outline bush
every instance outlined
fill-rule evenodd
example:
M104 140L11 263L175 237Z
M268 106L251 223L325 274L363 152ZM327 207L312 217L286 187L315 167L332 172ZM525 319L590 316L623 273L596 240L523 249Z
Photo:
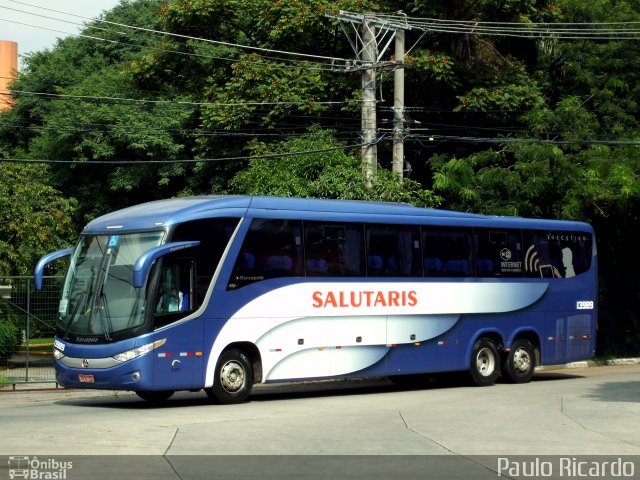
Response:
M20 342L19 329L9 320L5 318L0 318L0 359L10 357L16 350Z

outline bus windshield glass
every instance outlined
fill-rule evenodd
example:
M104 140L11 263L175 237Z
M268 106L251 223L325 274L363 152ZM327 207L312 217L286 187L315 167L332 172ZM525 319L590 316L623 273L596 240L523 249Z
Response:
M153 247L160 245L164 236L164 231L153 231L133 234L113 235L83 235L74 253L67 275L59 308L58 335L64 338L83 336L99 337L109 342L115 335L121 338L123 332L141 326L145 320L146 288L135 289L132 283L134 264L141 254Z

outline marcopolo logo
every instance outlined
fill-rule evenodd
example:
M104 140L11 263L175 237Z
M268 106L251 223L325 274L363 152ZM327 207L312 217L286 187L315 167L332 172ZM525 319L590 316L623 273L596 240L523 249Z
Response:
M68 478L67 471L73 468L72 461L60 461L52 458L38 459L38 457L18 456L10 456L8 460L9 472L9 476L10 480L17 479L50 480L64 480Z

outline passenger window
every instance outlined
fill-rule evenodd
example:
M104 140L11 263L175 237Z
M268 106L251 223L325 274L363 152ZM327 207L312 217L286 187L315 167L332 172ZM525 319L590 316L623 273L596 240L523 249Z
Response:
M365 272L363 257L363 229L362 224L334 222L308 222L304 221L305 235L305 270L307 276L364 276Z
M380 225L372 224L366 226L367 276L422 276L420 241L419 228L410 226L398 225Z
M521 236L519 230L495 230L475 229L476 251L476 276L481 277L523 277L523 252Z
M302 261L302 248L301 221L287 220L255 219L252 223L235 264L229 288L238 288L248 284L270 278L282 277L299 276L303 274Z
M525 248L525 276L535 278L570 278L585 272L590 269L592 254L592 238L590 234L581 232L539 231L524 231L523 235Z
M422 226L424 275L430 277L467 277L473 275L473 270L471 262L471 254L472 234L470 229L464 228L451 228Z

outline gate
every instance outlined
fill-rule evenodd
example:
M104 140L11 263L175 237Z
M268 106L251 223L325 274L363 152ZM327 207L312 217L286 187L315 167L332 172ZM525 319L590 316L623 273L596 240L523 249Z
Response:
M33 277L17 277L0 277L0 387L22 383L55 382L52 353L53 341L63 277L45 277L42 291L36 291Z

